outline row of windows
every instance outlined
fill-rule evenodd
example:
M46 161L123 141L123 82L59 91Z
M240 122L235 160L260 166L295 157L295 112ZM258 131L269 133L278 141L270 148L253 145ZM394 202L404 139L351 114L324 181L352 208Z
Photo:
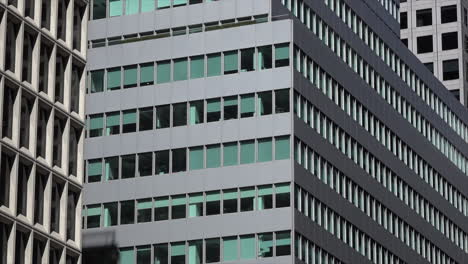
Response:
M105 70L95 70L90 72L90 78L89 93L103 92L105 86L107 91L129 88L148 85L158 84L174 81L179 81L230 74L259 70L270 69L274 67L283 67L289 65L289 43L283 43L239 50L235 50L209 54L156 62L156 68L154 62L120 67L109 68Z
M440 174L403 142L381 122L378 120L351 96L341 85L309 58L304 57L304 61L308 62L307 64L303 62L300 67L304 75L313 74L307 77L313 83L338 106L361 125L365 129L411 169L431 186L464 215L468 215L468 200L456 187L452 185ZM395 93L392 97L388 90L382 89L386 86L377 86L377 91L392 105L411 123L434 145L439 149L445 150L444 153L454 153L448 142L424 119L417 119L420 117L409 104L400 105L395 102ZM295 111L305 122L310 124L313 116L307 114L307 101L302 107L296 95L295 102ZM309 71L304 70L304 65L308 65ZM468 163L464 163L465 168L467 169Z
M332 50L347 63L350 68L354 70L357 74L381 95L391 105L397 110L401 109L401 105L406 106L405 100L375 71L346 43L329 27L317 16L312 12L313 17L312 21L313 29L320 39L323 39L325 44L331 47ZM468 161L455 147L447 141L447 146L442 153L466 175L468 175ZM310 71L315 70L312 68L305 68L310 65L311 58L307 58L304 53L301 57L300 50L296 49L295 56L296 68L303 72L305 76L312 75L310 80L314 80L313 71L311 75ZM417 128L421 126L420 120L413 120L404 116L410 123ZM418 118L425 120L418 112ZM320 77L315 75L316 83ZM422 133L425 136L425 126ZM420 87L418 81L417 91ZM434 144L434 140L429 142ZM383 90L381 92L381 85Z
M291 231L279 231L277 232L271 232L254 234L236 235L232 236L185 241L151 245L145 245L133 247L120 248L119 261L120 264L148 264L152 263L157 264L197 264L208 263L229 262L243 260L249 260L267 258L277 256L287 256L291 254Z
M421 251L417 249L418 239L423 241L428 239L423 237L421 233L416 230L401 218L372 196L332 165L318 155L312 152L313 157L310 158L312 164L308 164L311 168L311 172L336 192L393 235L406 245L421 254ZM311 207L313 198L304 190L296 186L295 195L295 207L307 216L313 218L315 213ZM441 231L453 231L453 225L449 220L441 224L439 220L442 217L437 217L439 213L427 204L420 208L418 203L415 211L421 210L423 214L429 214L432 218L435 227L437 224ZM457 238L460 242L461 247L464 248L465 240L468 242L468 238L461 232ZM428 241L429 245L444 253L431 242ZM308 154L312 151L308 149ZM302 146L307 149L306 145Z
M441 34L442 51L456 49L458 48L458 32L447 32ZM434 35L433 34L429 35L423 36L418 36L416 40L417 40L417 53L420 54L425 53L429 53L433 52L433 41ZM447 72L443 79L444 81L448 80L459 79L458 74L450 74L450 76Z
M167 38L167 37L198 33L224 29L268 22L268 14L264 14L262 15L250 16L233 19L222 20L222 21L207 22L203 24L197 24L181 27L151 31L141 32L137 34L133 34L127 35L110 37L106 39L101 39L91 40L89 43L89 48L95 48L115 45L148 40L154 39Z
M176 7L202 3L205 2L209 2L220 1L218 0L93 0L92 9L92 20L100 19L108 17L113 17L125 15L130 15L138 13L151 12L156 10Z
M310 194L308 194L308 207L310 207L311 214L306 215L310 220L324 229L356 251L366 257L375 264L388 263L406 263L400 259L393 253L384 247L372 238L329 207Z
M102 205L100 204L87 205L83 216L86 220L85 228L95 228L129 224L168 220L225 214L286 207L290 206L290 183L284 183L282 184L268 185L256 186L205 192L159 197L154 198L106 203Z
M301 260L307 264L321 264L325 263L336 264L345 264L345 263L318 246L314 244L314 243L298 233L296 233L295 238L295 257Z
M440 7L440 23L442 24L449 23L457 21L457 9L456 5L450 5L448 6L444 6ZM429 26L433 24L432 13L432 8L422 9L416 10L416 27ZM408 16L407 12L401 12L400 17L401 21L400 22L400 29L408 29Z
M87 173L87 183L130 178L137 176L141 177L146 176L182 172L187 170L196 170L206 168L215 168L223 166L231 166L241 164L248 164L256 162L266 162L274 160L282 160L290 158L290 135L274 137L248 140L237 142L226 142L226 143L158 151L154 153L152 152L125 155L118 157L107 157L103 159L94 159L88 160Z
M309 124L317 133L321 135L351 160L365 171L403 202L443 234L460 248L468 252L468 243L463 242L468 239L467 234L430 203L430 202L415 191L397 175L376 158L355 140L347 134L326 116L313 106L308 110L314 118ZM297 140L295 141L295 160L320 178L323 178L325 183L329 182L328 179L335 169L314 152L304 144ZM334 185L334 180L329 183ZM350 188L353 184L348 185Z
M393 51L388 46L343 0L337 0L342 3L337 5L332 9L355 34L379 57L429 106L447 124L464 140L468 143L468 126L429 88L403 60ZM335 41L333 35L339 39L339 37L319 18L313 13L313 26L314 34L320 31L319 38L324 40L326 45L331 47L333 51L353 68L355 72L358 72L361 78L369 84L374 82L374 73L377 78L383 79L369 65L348 45L343 42L343 52L341 52L341 45L334 46ZM310 28L310 15L308 13L305 23L303 15L301 21ZM353 53L354 67L350 57L351 52ZM385 84L392 90L395 90L389 84ZM347 46L348 54L348 59L345 54ZM397 93L398 101L402 100ZM342 42L342 40L337 40L336 43ZM369 72L371 72L371 80L369 77ZM357 65L359 60L359 68ZM327 5L331 8L334 7ZM317 31L316 27L319 27Z
M125 110L121 112L110 112L103 114L94 114L89 116L88 127L88 137L95 137L103 136L105 131L105 136L132 132L181 126L201 124L201 123L252 117L289 112L290 89L282 89L278 90L253 93L201 100L165 105L135 109Z

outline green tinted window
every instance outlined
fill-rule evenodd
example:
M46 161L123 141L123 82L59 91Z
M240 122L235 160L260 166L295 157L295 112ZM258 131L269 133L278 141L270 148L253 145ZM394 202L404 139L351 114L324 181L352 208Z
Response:
M204 60L204 56L194 56L196 57L191 57L190 70L190 75L191 79L200 78L204 77L205 69L204 70L205 65Z
M218 143L217 145L213 145L207 146L207 168L215 168L220 166L220 157L221 155L220 146Z
M241 142L240 155L240 163L242 164L246 164L255 162L255 142L252 140L248 140L250 141L243 141Z
M96 129L102 129L103 127L103 117L102 115L98 115L96 116L90 116L90 128L91 130Z
M162 61L157 63L157 83L163 83L170 82L171 78L171 69L170 71L171 66L171 62L169 61Z
M275 67L279 67L288 66L289 64L289 43L285 43L287 44L283 44L275 45Z
M290 141L289 136L283 136L281 137L276 137L275 140L275 158L276 160L289 159L290 157Z
M155 10L155 0L141 0L141 10L142 12L146 12Z
M187 62L187 58L183 58L185 59L180 59L174 60L174 81L187 80L188 68Z
M204 166L203 147L192 147L191 149L190 147L190 152L189 156L190 160L190 170L204 169L203 168Z
M234 143L227 143L223 144L223 165L226 166L237 165L238 163L238 147L237 142L232 142Z
M121 83L121 70L120 68L121 67L117 68L108 69L107 76L107 90L111 90L120 89Z
M88 163L88 182L97 182L101 180L102 172L102 161L99 159L95 159L97 160L89 160Z
M223 238L223 260L226 261L230 261L237 260L238 250L237 241L237 237L225 237L227 238Z
M253 235L248 235L244 236L241 236L240 239L240 247L241 253L240 251L241 259L251 259L255 258L255 236Z
M157 7L158 9L170 7L170 0L156 0L157 2Z
M91 93L102 92L104 87L104 70L98 70L96 71L92 71L91 74Z
M126 0L126 6L125 11L126 15L129 15L133 14L138 13L139 7L139 0Z
M123 11L121 10L123 9L122 6L123 6L122 2L124 2L121 0L109 0L109 13L110 17L117 16L121 16Z
M134 264L135 262L135 253L133 248L122 248L120 249L119 258L119 263L122 264Z
M241 106L240 104L241 112L241 118L254 116L255 110L255 95L253 94L250 94L246 95L241 95Z
M258 237L259 238L258 245L258 257L262 258L267 257L272 257L273 255L273 237L272 233L267 233L263 234L259 234Z
M142 64L140 67L140 85L149 85L153 84L154 80L154 65L153 63L149 63L147 64Z
M130 66L124 67L124 88L126 88L135 87L137 83L137 67L135 64L134 66Z
M233 51L229 52L225 52L224 55L224 74L236 73L238 70L238 52L236 51Z
M207 76L209 77L213 76L217 76L221 74L221 54L219 53L215 54L211 54L207 56Z
M173 4L174 6L185 5L187 4L187 0L172 0L174 1Z

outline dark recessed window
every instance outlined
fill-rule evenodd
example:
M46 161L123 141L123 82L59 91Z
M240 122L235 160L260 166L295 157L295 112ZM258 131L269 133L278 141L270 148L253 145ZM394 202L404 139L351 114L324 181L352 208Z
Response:
M447 6L441 7L441 23L448 23L457 21L457 10L456 5L450 5L452 6Z
M428 9L417 10L416 12L416 23L417 27L432 25L432 9Z
M452 59L454 60L449 60L443 61L443 80L451 80L458 79L459 77L459 70L458 59Z
M433 62L427 62L429 63L424 63L424 64L430 72L434 73L434 71Z
M408 46L408 39L401 39L401 41L407 48Z
M401 12L400 17L400 28L403 29L407 29L408 27L408 21L407 12Z
M443 33L442 36L442 50L458 49L458 36L457 32L450 32L448 33Z
M433 42L432 35L428 35L430 36L422 36L417 38L417 53L424 53L433 52Z

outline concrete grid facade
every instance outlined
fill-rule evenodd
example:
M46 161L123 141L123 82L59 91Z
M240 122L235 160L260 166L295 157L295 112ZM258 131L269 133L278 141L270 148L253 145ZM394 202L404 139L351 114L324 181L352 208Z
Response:
M304 1L256 0L184 1L94 0L91 4L88 38L88 68L86 104L87 129L85 143L86 182L83 199L83 245L88 248L99 244L99 235L114 242L120 250L120 263L192 264L213 263L464 263L468 256L468 161L468 121L466 110L399 40L399 1L343 0Z
M0 263L58 263L76 264L81 262L81 216L82 188L84 176L83 152L85 115L85 91L86 37L88 10L88 2L84 0L50 1L0 0L0 107L1 111L0 146Z
M468 49L468 6L466 1L454 0L447 1L433 0L410 0L408 1L401 1L401 10L400 8L402 22L401 33L401 39L407 46L447 88L463 105L467 105L468 97L467 55ZM418 48L418 38L419 40L419 51Z

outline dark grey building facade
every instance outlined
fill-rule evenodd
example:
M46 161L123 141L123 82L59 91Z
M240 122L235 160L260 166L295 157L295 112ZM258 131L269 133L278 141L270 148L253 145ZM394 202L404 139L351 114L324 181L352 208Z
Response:
M399 1L357 0L225 0L215 1L185 0L94 0L90 12L88 62L88 83L86 111L88 127L85 143L86 177L83 200L84 246L94 244L99 233L110 233L119 250L120 263L189 264L211 263L466 263L468 258L468 126L467 111L417 58L400 42Z

